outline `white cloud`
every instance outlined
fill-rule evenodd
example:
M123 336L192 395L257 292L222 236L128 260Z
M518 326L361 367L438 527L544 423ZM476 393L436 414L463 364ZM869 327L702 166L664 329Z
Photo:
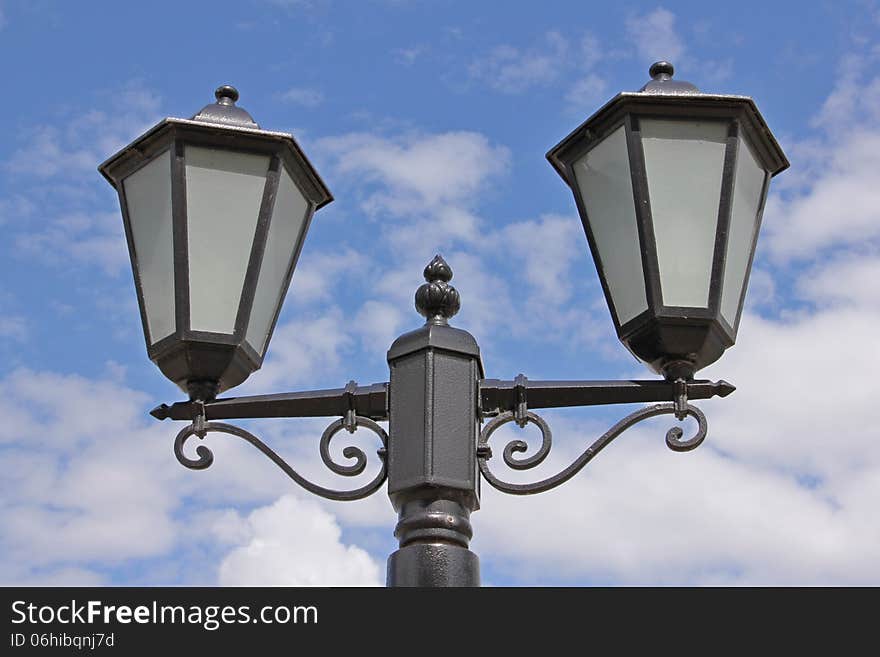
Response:
M0 509L4 518L4 530L0 536L0 579L6 584L91 585L113 583L114 568L145 568L146 583L215 584L218 571L192 567L194 563L219 562L227 552L230 576L250 577L257 569L237 569L235 564L247 564L247 555L264 548L271 555L276 541L288 549L295 546L283 527L309 528L315 535L300 535L300 541L320 541L300 554L286 552L286 558L311 571L325 573L315 583L378 583L378 572L369 557L357 546L332 548L340 530L330 511L285 499L234 524L239 512L216 506L264 503L287 492L293 484L257 451L239 441L212 434L207 440L217 461L210 470L198 474L181 468L170 453L176 426L152 421L145 412L153 404L145 395L125 387L118 369L111 366L111 378L97 380L20 369L0 380L0 411L5 419L0 434L5 476L0 485ZM261 433L303 473L310 475L319 468L317 441L324 422L301 421L288 423L284 434L271 427ZM364 519L374 518L378 507L356 506ZM278 521L280 534L266 527Z
M498 46L492 49L487 56L473 62L469 68L470 75L475 79L482 80L498 91L515 94L523 92L535 86L545 86L555 81L560 75L569 47L567 39L557 32L549 32L544 35L543 43L531 48L524 50L507 45Z
M384 308L381 330L368 329L371 338L379 339L408 317L389 310L412 308L412 295L421 282L418 274L435 253L442 252L456 273L453 282L462 295L463 308L456 322L488 340L500 329L525 337L538 335L567 344L593 343L598 335L595 309L566 303L573 288L583 292L587 283L570 275L573 265L585 263L586 247L579 221L574 217L545 216L537 220L508 223L503 229L491 230L477 212L483 197L492 194L492 183L508 171L510 155L506 147L492 143L480 133L449 133L387 137L359 133L321 140L317 146L327 153L337 177L342 177L365 211L381 219L383 241L393 248L382 251L383 270L373 278L367 304L359 312L359 317L369 317L375 308ZM512 256L523 264L524 280L516 280L493 271L493 267ZM523 316L513 298L528 296L530 311ZM591 293L599 300L602 292L595 285ZM599 308L604 322L606 310Z
M157 556L172 547L176 526L169 510L178 503L170 484L174 472L160 467L168 452L155 449L158 428L145 428L143 408L148 405L144 395L128 390L117 381L91 381L81 377L17 370L0 381L0 408L7 421L0 430L6 476L0 487L5 526L0 545L5 560L24 569L37 567L51 570L61 564L85 564L95 561L108 565L134 558Z
M309 88L294 87L287 90L280 95L281 99L292 104L299 105L308 108L314 108L322 104L324 97L323 93L317 90Z
M749 278L747 294L745 302L745 309L750 310L758 308L770 308L775 303L779 302L777 286L772 274L766 269L762 269L757 262L754 264Z
M468 132L449 132L424 135L406 135L389 138L360 133L319 140L318 147L330 156L337 177L350 184L351 193L360 199L361 208L373 217L381 217L381 237L388 250L383 252L381 277L372 285L389 296L375 301L390 301L402 308L411 307L413 292L420 282L418 274L436 252L448 254L458 245L474 246L482 239L482 222L473 210L492 181L508 171L510 155L507 147L491 144L483 134ZM371 289L369 299L376 294Z
M7 170L16 175L35 176L41 178L47 178L72 171L81 171L88 167L93 167L95 160L92 152L79 148L68 151L64 151L59 143L61 140L60 133L56 128L49 126L43 126L29 136L29 142L26 146L15 151L6 165Z
M506 171L510 158L509 150L502 146L492 146L484 135L471 132L449 132L433 135L411 135L395 139L389 139L365 133L357 133L322 139L316 146L335 158L334 167L338 173L380 187L364 200L364 208L371 212L385 211L397 216L408 214L413 211L439 211L443 206L469 204L490 178Z
M859 246L880 237L880 194L874 174L880 164L880 128L866 129L857 127L849 134L840 136L824 149L821 158L825 168L809 186L787 193L773 195L768 201L766 210L768 231L767 242L773 256L780 259L797 259L810 258L818 251L841 246Z
M343 352L350 347L352 339L347 330L347 324L351 318L347 318L341 309L331 306L320 313L300 313L297 319L276 327L266 361L259 373L252 376L240 389L242 394L256 394L290 388L307 383L317 386L316 373L325 381L335 376L346 376L341 370L341 360Z
M845 253L840 256L813 269L810 274L800 279L798 283L799 292L803 297L816 303L835 307L848 306L859 308L880 308L880 286L868 283L874 281L880 281L880 257L875 253L871 255L862 255L851 253Z
M235 516L226 516L217 530L224 536L246 536L246 543L233 549L223 560L219 569L219 584L225 586L380 586L384 583L379 564L362 548L341 543L341 530L335 518L311 500L305 501L286 494L270 506L256 509L245 519Z
M846 476L862 467L874 468L880 465L872 447L878 436L872 428L871 381L880 362L880 355L869 347L880 312L865 298L865 305L830 306L814 313L806 312L774 321L749 315L744 317L736 346L706 372L706 376L722 376L739 386L735 401L713 402L713 417L724 418L738 435L737 441L727 448L736 456L788 471L822 477ZM840 386L834 386L833 381L841 381Z
M680 61L685 52L685 46L676 29L676 19L674 14L662 6L652 11L642 15L634 15L628 18L626 22L627 32L641 60L653 62L660 60L666 60L674 62Z
M659 425L649 439L645 433L624 436L571 481L557 491L529 498L514 498L487 491L482 511L474 517L476 532L475 547L495 556L498 564L520 582L564 582L574 577L634 584L778 584L876 581L880 573L863 555L876 541L876 531L851 526L819 493L798 486L795 480L764 469L734 461L706 447L689 455L672 454L662 445L664 425ZM724 446L724 435L714 428L711 440ZM561 432L559 441L571 440L581 433ZM522 518L529 518L530 531L522 532ZM565 540L547 540L563 531Z
M10 238L22 255L53 266L97 266L113 276L123 270L128 260L121 219L115 205L115 196L108 187L99 188L114 205L112 210L98 202L95 191L102 184L96 170L98 164L158 120L160 99L157 95L134 81L113 92L104 109L65 108L64 121L37 126L20 137L21 144L2 165L11 181L18 185L15 195L0 202L0 222L8 226Z
M69 108L67 123L39 126L21 139L26 143L15 151L4 166L12 176L49 178L57 176L76 179L94 176L97 165L160 119L159 108L161 98L135 81L114 91L108 109L95 109Z
M308 247L308 241L296 268L289 292L289 301L298 305L309 304L319 301L326 301L332 298L332 293L341 281L348 281L370 269L372 265L365 256L350 246L341 245L331 251L321 251Z
M367 352L385 349L397 338L405 324L406 318L400 305L382 301L368 300L362 305L355 318L354 322L355 330L360 334L362 342L362 348Z
M474 516L476 549L496 556L495 566L521 583L563 581L573 577L638 584L875 584L880 582L880 529L873 520L880 468L871 397L880 354L872 348L874 328L880 319L875 294L855 291L844 301L833 295L829 307L772 321L748 313L743 319L737 345L700 376L730 379L739 389L727 399L697 402L709 416L709 438L699 450L684 456L667 451L662 436L674 420L652 421L651 428L630 430L574 479L553 492L525 499L485 491L482 510ZM606 427L598 423L551 415L556 463L529 477L533 481L561 468ZM833 279L842 265L834 262L825 270L804 273L802 291L817 300L827 301L825 281ZM877 258L857 263L856 267L877 267ZM565 541L547 540L564 528ZM523 517L529 518L530 532L520 531ZM500 457L491 464L503 472Z
M780 261L812 259L818 253L841 248L860 250L875 248L880 234L880 193L875 174L880 164L880 76L868 76L877 57L870 55L845 57L833 90L814 119L819 134L814 138L794 143L789 149L793 171L784 173L779 193L771 194L766 207L766 242L772 256Z
M880 57L880 52L854 53L843 58L839 65L834 88L824 102L812 123L814 127L830 133L849 132L853 124L866 119L875 124L880 118L880 77L866 78L866 74Z
M537 221L527 221L510 224L499 231L499 242L507 247L524 264L526 280L532 287L535 296L550 305L562 305L571 295L572 285L568 272L574 260L584 253L586 241L578 218L573 216L544 215Z
M429 49L424 45L417 45L410 48L398 48L393 50L392 52L398 61L407 66L412 66L416 61L420 57Z
M22 253L51 266L75 264L101 267L107 274L117 275L130 263L121 218L118 212L91 212L81 211L53 217L44 228L18 234L14 242Z
M571 113L583 115L588 115L606 100L608 83L604 79L593 72L575 81L565 96L565 100Z
M603 78L591 71L601 59L609 55L609 49L603 48L597 36L586 31L576 43L557 31L546 32L541 41L528 48L519 48L508 45L497 46L471 63L468 68L471 78L485 83L495 90L509 94L520 94L536 88L562 84L571 88L565 96L569 104L585 104L587 108L604 89L606 84ZM579 79L572 83L568 78L573 73L580 75ZM581 106L580 111L587 111Z

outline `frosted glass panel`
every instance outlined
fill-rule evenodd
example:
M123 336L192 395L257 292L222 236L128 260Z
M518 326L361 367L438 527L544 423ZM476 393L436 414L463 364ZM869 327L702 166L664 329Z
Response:
M296 249L308 210L308 203L291 178L286 169L282 167L274 211L269 228L266 248L261 267L252 309L246 334L246 339L257 352L262 354L265 349L268 334L276 311L282 302L281 295L286 276Z
M187 146L185 150L191 329L231 334L233 331L255 233L269 162L269 156L237 153L218 149Z
M739 303L748 268L751 249L757 228L758 211L762 204L766 173L759 165L746 142L740 137L738 148L728 242L721 300L721 315L732 328L736 328L736 322L739 311Z
M575 176L588 216L588 220L602 263L607 284L617 312L619 322L623 324L647 309L647 305L633 194L624 128L620 127L573 164Z
M642 119L640 123L652 217L656 243L663 302L669 306L707 307L718 216L727 130L726 123Z
M141 285L148 330L148 343L153 344L173 333L175 328L173 241L171 202L171 167L170 152L166 151L126 178L123 184L135 254Z

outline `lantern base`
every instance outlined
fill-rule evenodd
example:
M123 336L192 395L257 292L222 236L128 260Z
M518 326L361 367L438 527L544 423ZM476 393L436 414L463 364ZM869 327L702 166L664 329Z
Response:
M220 393L244 382L250 374L260 368L261 360L246 342L225 344L206 340L180 339L176 336L172 336L150 348L150 357L166 377L176 384L194 400L203 394L201 401L211 401Z
M209 402L215 399L220 390L219 382L215 380L192 380L187 382L187 392L191 401L196 401Z
M686 360L671 360L660 366L663 374L667 380L672 381L679 379L683 379L687 381L693 380L696 369L694 362Z
M726 349L734 344L733 340L716 317L652 317L619 338L634 356L646 364L649 368L671 380L679 378L691 379L696 372L719 359Z

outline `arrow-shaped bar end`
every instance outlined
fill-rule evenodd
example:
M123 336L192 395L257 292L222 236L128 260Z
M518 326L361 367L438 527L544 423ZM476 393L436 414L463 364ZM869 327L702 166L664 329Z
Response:
M164 420L170 417L170 413L171 407L163 403L150 411L150 415L159 420Z
M723 380L718 380L714 385L715 390L715 394L720 397L725 397L727 396L736 390L735 386Z

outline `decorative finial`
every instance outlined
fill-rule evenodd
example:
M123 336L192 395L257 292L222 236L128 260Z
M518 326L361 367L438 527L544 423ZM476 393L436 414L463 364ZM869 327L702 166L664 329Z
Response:
M673 80L674 68L670 62L666 61L658 61L650 66L649 71L651 79L640 91L646 93L664 95L692 95L700 93L698 88L694 85L688 82L680 80Z
M218 104L227 105L233 105L239 98L239 93L237 89L230 85L222 85L216 89L214 94Z
M250 114L242 108L235 105L239 98L239 91L231 85L222 85L213 92L217 101L202 108L192 119L200 121L234 127L240 127L258 129L258 125Z
M460 308L460 296L457 290L448 283L453 275L452 269L438 253L424 269L424 277L427 282L419 287L415 295L415 305L418 312L425 317L430 323L447 324L447 320L458 312Z
M657 61L650 67L649 72L650 77L655 80L666 80L671 79L674 74L674 68L672 64L666 61Z

